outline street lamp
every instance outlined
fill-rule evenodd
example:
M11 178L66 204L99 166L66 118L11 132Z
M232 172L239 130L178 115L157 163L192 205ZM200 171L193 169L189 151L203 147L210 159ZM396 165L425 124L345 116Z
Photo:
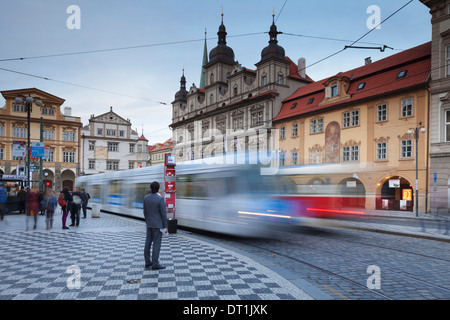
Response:
M419 127L414 128L410 128L407 133L410 135L414 134L415 142L415 146L416 174L416 191L415 195L416 205L416 217L418 217L418 189L419 191L418 184L418 147L419 131L423 133L427 132L426 131L426 129L422 124L422 122L419 122Z
M25 100L25 104L27 112L27 181L27 186L29 191L31 185L30 174L31 151L31 140L30 123L30 119L32 108L33 101L39 108L43 104L39 97L32 97L30 96L26 97L22 95L19 95L15 100L16 104L20 104L21 106Z

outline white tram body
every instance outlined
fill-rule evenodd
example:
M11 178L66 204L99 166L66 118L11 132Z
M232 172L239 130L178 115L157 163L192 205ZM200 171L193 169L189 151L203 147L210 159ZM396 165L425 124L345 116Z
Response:
M259 166L255 165L223 164L208 164L207 163L181 163L176 166L176 188L175 217L178 221L178 225L215 232L247 237L271 237L270 231L284 226L298 223L297 218L290 214L292 210L286 207L286 201L276 199L276 177L261 175ZM78 177L76 181L76 187L85 188L91 197L90 203L99 207L101 211L110 212L143 219L143 199L150 191L150 183L157 180L160 184L162 193L164 197L164 165ZM172 214L168 213L168 218L172 218Z

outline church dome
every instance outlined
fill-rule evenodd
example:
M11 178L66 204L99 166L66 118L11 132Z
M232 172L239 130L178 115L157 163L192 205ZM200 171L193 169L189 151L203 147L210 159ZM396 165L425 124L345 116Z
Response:
M184 75L184 70L180 82L180 89L175 95L175 100L173 101L185 101L186 103L187 99L188 92L186 89L186 79Z
M273 22L272 26L271 24L269 35L270 35L269 45L262 50L261 55L261 61L267 60L267 59L271 58L275 58L285 60L285 52L284 48L279 45L278 46L277 35L281 33L277 31L277 28L274 22Z
M234 58L234 52L231 48L226 45L226 36L227 34L225 25L223 23L223 15L222 18L222 22L220 26L219 25L219 30L217 34L218 36L218 45L210 51L209 56L209 62L212 62L216 60L221 60L226 62L235 63Z

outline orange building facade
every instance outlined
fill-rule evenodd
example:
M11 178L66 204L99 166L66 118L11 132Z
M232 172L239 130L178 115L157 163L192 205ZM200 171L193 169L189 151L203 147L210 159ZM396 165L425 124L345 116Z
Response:
M282 109L273 122L278 133L279 145L278 161L281 167L293 166L308 167L311 174L292 176L296 183L306 185L340 185L342 193L356 195L360 200L353 205L368 209L415 210L417 193L420 212L424 212L429 205L428 197L429 133L429 81L431 57L431 42L419 46L349 71L338 74L302 87L283 101ZM416 159L417 161L418 184L416 180ZM417 145L414 132L417 132ZM334 171L328 170L332 166Z

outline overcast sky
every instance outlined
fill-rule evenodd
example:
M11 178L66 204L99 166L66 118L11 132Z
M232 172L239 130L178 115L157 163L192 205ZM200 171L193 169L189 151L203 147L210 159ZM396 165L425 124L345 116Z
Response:
M72 115L80 116L84 125L88 124L89 116L108 112L111 105L116 113L131 120L133 128L144 134L151 144L167 140L172 134L168 127L171 122L171 103L180 85L179 81L184 66L188 89L194 82L199 87L205 33L206 28L208 52L217 44L217 34L223 5L224 23L227 29L227 43L234 51L236 60L245 67L253 69L269 39L268 33L272 20L273 7L278 31L285 32L277 37L287 56L295 62L301 57L306 58L307 73L314 81L363 65L365 58L370 56L375 61L431 40L430 10L418 0L414 0L382 24L380 29L374 29L355 46L377 46L387 45L395 50L348 49L313 66L308 66L342 49L371 30L368 26L375 26L377 15L372 6L378 6L381 22L410 1L408 0L380 1L334 0L307 1L299 0L159 0L120 0L0 0L0 91L35 87L66 100L64 106L72 107ZM58 55L118 48L128 49L69 55ZM79 12L68 10L73 4L79 8ZM0 107L4 105L4 99L0 96ZM35 58L48 55L58 56Z

